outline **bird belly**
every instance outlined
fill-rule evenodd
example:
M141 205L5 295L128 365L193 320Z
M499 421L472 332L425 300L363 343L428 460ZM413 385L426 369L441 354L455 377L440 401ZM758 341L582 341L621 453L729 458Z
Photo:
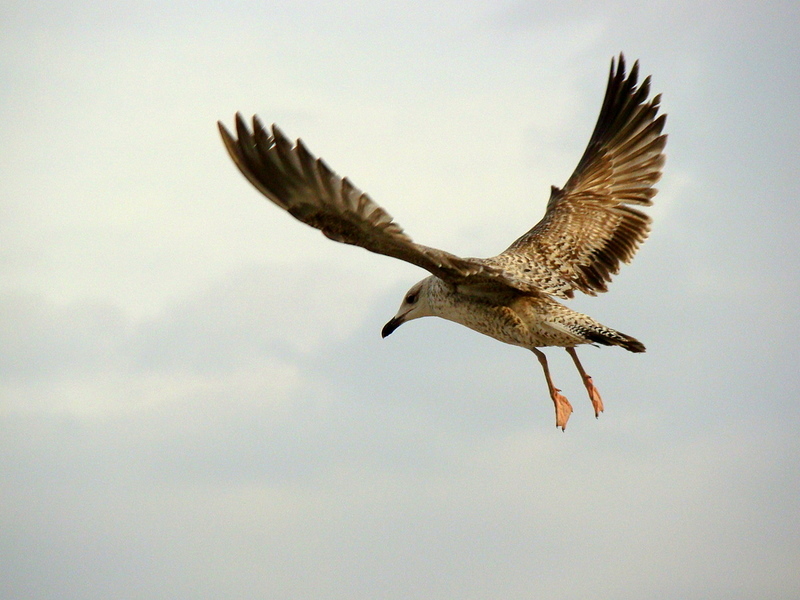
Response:
M584 339L569 330L559 313L566 311L579 315L569 309L551 300L526 296L519 296L505 303L500 303L481 298L464 298L444 314L438 315L459 323L473 330L505 343L530 349L535 347L554 346L568 347L586 343Z

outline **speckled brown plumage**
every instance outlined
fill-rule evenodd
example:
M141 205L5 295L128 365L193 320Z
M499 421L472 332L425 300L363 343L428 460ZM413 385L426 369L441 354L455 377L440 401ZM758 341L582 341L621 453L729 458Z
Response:
M507 343L531 349L541 363L556 410L556 424L563 429L573 409L552 382L546 359L538 347L557 346L566 347L581 376L597 415L603 408L602 400L573 349L580 344L616 345L633 352L644 352L644 346L635 339L610 328L555 301L552 297L571 298L576 290L591 295L604 291L621 264L629 262L650 231L650 218L636 207L650 206L664 161L666 115L658 116L660 96L650 97L650 77L638 85L638 61L627 75L623 56L612 62L607 88L597 124L578 166L563 188L552 187L544 218L500 255L485 259L465 258L415 243L385 211L346 179L335 174L322 160L314 157L299 139L293 146L274 124L269 133L254 116L252 133L237 113L235 139L220 122L220 132L230 156L247 179L269 199L301 221L322 231L326 237L410 262L429 271L431 276L414 285L407 293L396 316L382 329L384 337L408 320L430 315L448 319Z

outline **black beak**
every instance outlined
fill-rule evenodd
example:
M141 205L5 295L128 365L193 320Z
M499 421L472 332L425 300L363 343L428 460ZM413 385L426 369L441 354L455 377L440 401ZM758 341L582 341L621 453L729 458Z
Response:
M396 330L399 326L403 324L404 320L402 317L398 317L396 316L386 323L381 332L382 338L386 337Z

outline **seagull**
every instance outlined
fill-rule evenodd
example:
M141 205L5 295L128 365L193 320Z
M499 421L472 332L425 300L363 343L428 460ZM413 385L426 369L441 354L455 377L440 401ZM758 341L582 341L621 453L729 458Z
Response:
M659 116L660 94L650 98L650 76L638 84L638 60L627 74L622 52L616 62L612 57L607 87L599 116L585 152L563 188L552 186L544 217L501 254L488 258L465 258L414 242L382 207L346 179L335 174L322 159L315 157L299 138L293 145L274 124L269 132L254 115L251 132L240 114L236 113L236 138L219 122L219 130L231 159L255 188L295 218L319 230L328 238L412 263L431 273L408 290L397 313L382 329L384 339L407 321L431 315L447 319L506 343L532 350L542 367L556 415L556 427L564 430L573 408L554 385L542 347L563 347L569 353L588 393L596 417L605 409L599 392L578 358L576 346L584 344L618 346L632 352L645 352L645 346L636 339L604 325L561 304L553 298L570 299L576 291L593 296L605 290L622 263L629 263L650 232L651 218L635 207L651 206L665 160L665 114Z

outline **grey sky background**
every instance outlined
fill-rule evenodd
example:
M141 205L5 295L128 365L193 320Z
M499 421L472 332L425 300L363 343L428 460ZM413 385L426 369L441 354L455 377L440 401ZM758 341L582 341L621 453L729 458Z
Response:
M5 2L0 9L0 165L0 596L7 599L342 598L756 599L800 597L800 410L796 343L800 334L797 163L800 152L800 10L797 3L621 2L603 4L461 1L428 3L206 2ZM382 341L379 329L395 312L405 290L426 273L406 264L329 241L263 200L230 163L215 129L218 118L231 126L236 110L277 124L382 204L417 241L468 256L495 255L541 218L551 184L563 185L584 149L602 100L610 58L620 52L640 61L668 115L668 161L655 206L653 235L604 295L569 304L646 343L646 355L586 347L580 353L608 408L598 421L566 352L547 349L555 380L576 407L565 434L556 430L543 376L533 355L437 319L414 321Z

